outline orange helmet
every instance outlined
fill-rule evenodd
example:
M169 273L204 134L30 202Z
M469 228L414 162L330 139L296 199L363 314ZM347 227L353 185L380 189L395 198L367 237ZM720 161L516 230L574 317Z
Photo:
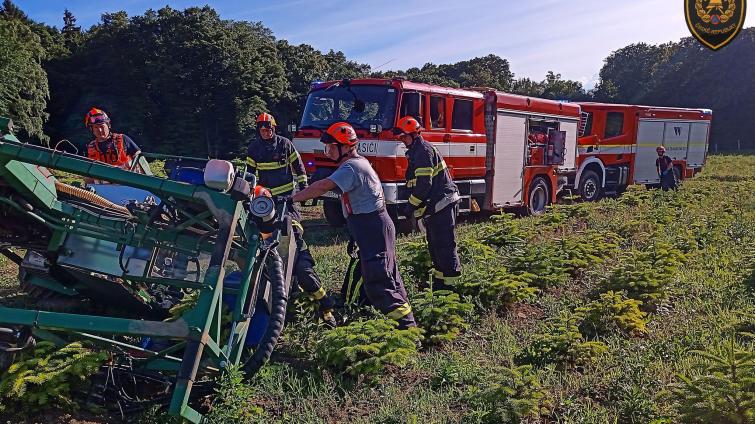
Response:
M274 118L271 114L267 113L261 113L256 120L256 124L257 128L265 127L268 128L276 127L277 126L276 122Z
M408 134L413 133L419 133L422 128L419 122L413 117L409 116L405 116L400 119L396 125L393 130L394 135Z
M656 148L656 152L660 153L662 153L660 152L665 153L666 150L665 147L661 146L659 146Z
M325 144L338 144L348 146L354 146L358 140L357 135L353 127L349 124L345 122L338 122L331 125L323 135L321 136L320 141Z
M88 128L93 125L104 123L110 125L110 119L106 113L102 110L94 107L92 107L85 116L85 127Z

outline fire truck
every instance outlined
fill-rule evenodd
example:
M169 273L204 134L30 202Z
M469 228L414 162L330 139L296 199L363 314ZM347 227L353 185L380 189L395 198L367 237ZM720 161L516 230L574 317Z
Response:
M674 171L678 179L689 178L701 170L705 162L709 140L712 111L708 109L690 109L597 103L579 103L582 113L581 131L582 135L578 140L577 172L569 180L569 186L577 191L585 201L595 201L606 195L621 193L630 184L658 185L659 181L655 164L657 146L663 145L674 164Z
M335 122L346 121L354 127L359 137L358 151L370 161L381 180L389 213L398 220L398 206L409 199L404 180L407 164L405 147L392 133L392 128L401 116L414 116L423 126L423 137L441 153L460 192L462 199L460 207L461 212L495 211L505 208L522 208L532 214L542 213L547 205L555 201L560 182L576 172L577 135L580 122L579 105L502 93L489 88L457 89L412 82L401 79L356 79L312 83L300 125L294 135L294 143L301 155L312 181L324 178L337 166L324 156L324 147L319 141L322 132ZM339 226L344 222L338 193L328 193L323 199L324 213L328 222Z

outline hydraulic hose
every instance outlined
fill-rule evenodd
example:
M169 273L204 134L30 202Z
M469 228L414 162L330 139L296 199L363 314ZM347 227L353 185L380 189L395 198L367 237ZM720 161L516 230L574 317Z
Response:
M284 326L288 297L286 291L286 287L285 276L282 259L276 249L271 249L268 254L268 258L265 265L266 269L263 275L267 274L271 290L271 304L270 319L267 327L256 349L249 359L244 363L244 370L248 378L256 373L269 359L272 353ZM256 298L251 301L256 302Z
M55 181L55 187L58 191L83 200L104 208L113 210L128 216L132 216L130 212L126 207L111 202L103 197L89 191L63 183L59 181Z

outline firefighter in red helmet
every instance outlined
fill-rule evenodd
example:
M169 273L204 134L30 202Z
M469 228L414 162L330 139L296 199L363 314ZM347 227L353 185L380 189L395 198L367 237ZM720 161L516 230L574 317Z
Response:
M421 135L422 125L412 116L405 116L399 120L393 131L407 148L408 165L405 176L409 197L405 206L404 215L424 220L425 232L433 268L433 289L449 289L461 274L461 267L457 249L455 230L460 198L457 187L453 181L443 158L434 146L423 139Z
M666 149L662 146L658 146L656 150L658 157L656 160L656 167L662 190L667 191L670 189L676 190L676 177L674 173L672 159L666 155Z
M406 291L399 273L395 250L396 237L394 225L386 210L383 190L379 178L367 159L358 154L356 147L358 141L356 132L351 125L345 122L338 122L331 125L321 137L321 142L325 144L325 154L332 160L338 163L338 168L328 177L314 183L306 189L293 195L293 200L298 202L316 198L333 189L338 188L343 192L341 199L343 211L347 219L348 228L359 250L359 257L364 291L370 303L390 318L396 320L401 328L416 326Z
M275 199L288 199L295 189L302 190L307 187L307 178L303 163L299 154L289 139L275 134L276 122L273 116L268 113L261 113L256 120L257 138L252 141L248 148L246 161L249 171L256 174L258 184L267 188ZM303 238L304 229L300 222L301 218L297 205L289 201L288 210L293 223L294 235L297 245L297 255L295 261L293 274L300 287L319 303L319 311L322 318L328 325L335 326L336 323L332 313L334 301L327 293L315 269L315 262Z
M130 137L124 134L112 132L110 118L103 110L92 107L85 116L85 125L92 133L95 139L87 145L87 157L94 160L102 162L125 169L131 169L134 159L140 152L139 148Z

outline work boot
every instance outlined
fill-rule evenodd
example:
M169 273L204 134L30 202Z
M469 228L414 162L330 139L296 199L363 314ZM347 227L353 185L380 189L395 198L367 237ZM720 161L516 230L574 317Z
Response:
M324 309L326 310L321 310L319 314L321 319L326 326L330 328L334 328L337 326L337 322L333 313L333 309Z
M413 313L410 312L410 313L402 317L397 320L399 329L406 329L410 327L415 327L417 326Z
M332 328L337 326L337 322L334 316L333 311L335 305L335 301L333 297L329 295L330 296L326 296L319 300L319 316L327 326Z

